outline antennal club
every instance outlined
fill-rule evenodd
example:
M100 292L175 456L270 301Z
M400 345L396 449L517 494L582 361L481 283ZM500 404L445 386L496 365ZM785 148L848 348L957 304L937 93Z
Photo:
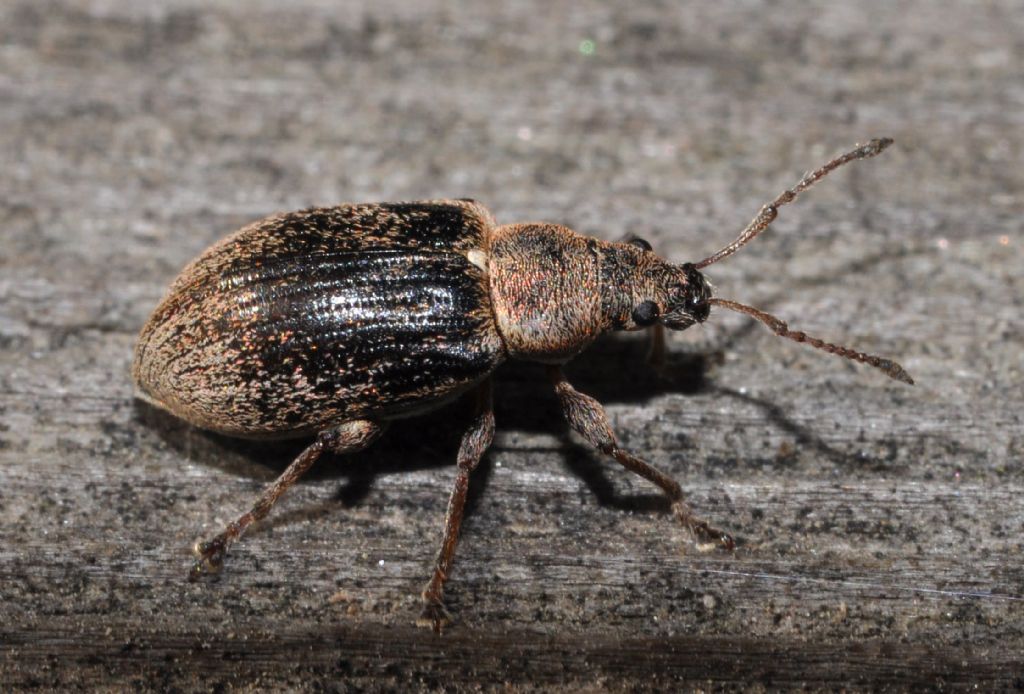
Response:
M800 331L791 331L786 322L761 310L733 301L717 298L710 298L710 303L750 316L763 323L777 335L801 343L806 343L817 349L878 368L893 379L912 385L914 381L901 365L891 360L853 350L849 348L827 342Z
M849 162L874 156L878 154L894 142L891 138L878 138L859 146L855 149L832 160L816 170L808 174L794 187L786 190L771 202L763 206L757 215L741 233L737 239L714 254L695 264L695 269L701 269L733 254L767 228L777 218L778 208L793 201L799 194L809 188L832 171Z

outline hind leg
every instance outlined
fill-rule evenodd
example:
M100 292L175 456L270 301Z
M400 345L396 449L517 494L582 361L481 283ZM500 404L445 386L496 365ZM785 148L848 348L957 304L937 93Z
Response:
M189 571L189 580L193 582L205 574L216 574L221 570L226 552L231 545L238 540L251 524L265 517L279 497L289 488L327 451L335 453L351 453L363 449L379 437L383 430L383 425L365 420L356 420L320 433L312 444L302 451L283 473L265 489L250 510L228 525L225 530L210 540L196 544L194 551L197 559Z

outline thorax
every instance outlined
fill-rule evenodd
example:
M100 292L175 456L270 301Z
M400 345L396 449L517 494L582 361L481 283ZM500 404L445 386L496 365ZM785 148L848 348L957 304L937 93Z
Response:
M522 359L551 363L565 362L587 347L602 332L599 281L599 241L585 237L561 226L550 224L514 224L497 227L492 240L488 271L490 279L492 305L497 326L510 356Z

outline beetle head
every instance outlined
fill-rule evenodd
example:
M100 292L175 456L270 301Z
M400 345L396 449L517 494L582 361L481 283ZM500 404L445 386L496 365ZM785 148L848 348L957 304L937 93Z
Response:
M623 244L609 244L603 252L602 265L603 290L602 307L609 328L616 330L634 330L660 324L672 330L682 330L708 319L711 302L711 287L701 272L692 264L672 265L652 253L648 244L638 238Z

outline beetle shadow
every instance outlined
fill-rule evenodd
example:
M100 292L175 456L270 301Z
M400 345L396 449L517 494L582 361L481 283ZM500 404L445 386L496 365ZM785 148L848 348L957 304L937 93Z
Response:
M473 416L469 397L419 417L391 422L380 439L363 451L343 455L326 453L303 476L303 480L343 480L336 492L322 501L273 512L257 525L263 530L315 519L342 509L357 506L371 493L376 479L381 476L442 467L453 467L463 431L462 425L452 426L452 421L469 424ZM211 467L233 475L259 480L269 486L311 442L311 437L278 441L240 439L198 429L137 398L134 402L138 418L161 438L167 446L195 464ZM491 475L492 467L485 454L470 480L465 513L467 517L473 514ZM250 498L240 499L236 510L239 515L257 498L255 494Z
M356 503L365 496L376 476L413 471L454 463L462 431L450 424L454 420L470 421L470 409L460 402L416 418L391 422L381 437L365 450L341 455L327 452L303 475L303 479L347 479L334 499L348 505ZM241 439L199 429L137 398L134 402L138 418L162 439L166 445L194 463L235 475L270 482L283 472L296 457L313 442L313 436L282 440L263 440Z
M694 351L675 351L667 355L665 364L657 369L648 362L649 343L643 334L618 334L605 336L562 368L568 380L577 389L603 403L638 404L668 393L690 395L706 391L710 386L706 376L712 366L723 361L723 352L717 349ZM544 365L519 361L510 361L500 367L495 381L495 410L498 426L535 433L553 433L552 421L561 422L563 417Z

